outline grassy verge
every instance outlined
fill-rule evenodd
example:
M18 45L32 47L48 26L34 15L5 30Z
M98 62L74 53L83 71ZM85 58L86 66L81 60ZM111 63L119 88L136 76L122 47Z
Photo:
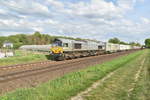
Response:
M139 72L140 67L142 67L144 66L140 64L144 61L145 58L148 59L150 58L147 55L149 54L147 50L146 50L144 54L132 61L124 65L113 74L110 79L105 80L103 84L99 86L95 89L93 90L89 93L84 95L83 97L87 99L85 100L132 100L137 96L140 97L146 97L143 94L139 95L139 93L134 95L133 94L132 92L135 87L136 81L135 83L135 78L137 75L138 70ZM149 99L137 99L137 98L133 100L147 100ZM145 90L141 91L139 92L142 92L147 91ZM148 65L147 63L146 66ZM145 83L144 80L143 82Z
M145 62L144 67L140 75L139 81L137 83L133 91L130 99L133 100L150 100L150 51L148 54L148 57Z
M10 65L17 64L21 64L25 63L30 62L40 61L47 60L46 56L43 54L36 54L32 52L27 52L19 51L19 50L15 52L15 56L13 57L4 58L0 59L0 66Z
M92 66L86 69L82 70L78 72L74 72L63 76L63 77L50 81L35 88L25 89L20 89L14 92L7 94L4 96L0 97L0 100L66 100L72 96L76 95L79 92L86 89L88 87L94 82L102 78L110 72L118 68L139 56L144 52L142 51L141 51L125 56L121 57L109 62L99 65Z

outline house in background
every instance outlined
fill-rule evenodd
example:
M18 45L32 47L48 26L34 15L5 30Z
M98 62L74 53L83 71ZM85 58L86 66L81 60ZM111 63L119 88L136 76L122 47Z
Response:
M0 49L0 58L9 57L14 56L14 51L12 50L13 46L13 43L9 42L5 42L3 43L3 47L4 48Z
M13 48L13 43L9 42L4 42L3 44L3 48Z

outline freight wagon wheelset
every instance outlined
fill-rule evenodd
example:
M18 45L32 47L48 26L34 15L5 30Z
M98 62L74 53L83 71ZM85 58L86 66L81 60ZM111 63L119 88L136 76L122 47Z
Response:
M75 40L60 38L56 38L58 39L55 39L53 43L51 48L51 52L50 55L51 55L53 60L60 60L71 59L84 57L91 56L99 55L109 53L119 52L123 51L139 49L142 47L138 46L134 46L128 45L116 44L104 42L98 41L82 40Z

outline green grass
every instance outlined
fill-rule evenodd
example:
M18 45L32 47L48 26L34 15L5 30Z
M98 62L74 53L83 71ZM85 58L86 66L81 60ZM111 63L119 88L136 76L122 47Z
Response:
M129 97L136 97L132 95L132 90L130 93L129 91L136 86L132 84L135 83L135 76L140 68L141 66L142 61L146 58L146 59L150 59L149 58L147 55L149 54L149 52L147 49L142 55L131 61L124 65L120 68L116 70L114 74L109 78L103 82L103 84L99 86L95 89L94 89L89 93L84 95L83 97L87 99L85 100L133 100ZM133 99L136 100L147 100L145 99ZM148 64L147 64L145 65L150 65Z
M1 97L0 96L0 100L66 100L71 97L75 95L81 91L85 90L87 87L91 86L92 83L102 78L110 72L133 60L142 54L145 51L141 51L134 53L127 56L124 56L111 61L100 65L99 64L80 71L67 74L62 77L50 81L44 84L40 85L35 88L23 89L19 89L13 92L7 94Z
M15 56L11 57L5 58L0 59L0 66L3 66L17 64L21 64L31 62L40 61L47 60L46 56L43 54L37 54L33 52L23 51L18 50L16 51L15 52Z
M149 51L148 56L145 62L144 67L141 73L139 80L136 85L133 91L130 99L133 100L150 100L150 53Z

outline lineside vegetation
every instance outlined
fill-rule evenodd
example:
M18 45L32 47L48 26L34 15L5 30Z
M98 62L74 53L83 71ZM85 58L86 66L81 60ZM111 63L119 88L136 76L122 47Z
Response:
M139 78L139 80L135 86L134 90L133 91L130 99L133 100L150 100L150 49L149 52L147 55L147 59L146 59L144 64L144 68L143 68Z
M47 60L46 56L43 54L37 54L33 52L26 52L17 50L15 53L15 56L13 57L4 58L0 59L0 66L4 66L8 65L19 64L28 63L32 62L41 61Z
M100 79L101 79L109 73L115 70L138 57L144 53L144 51L140 51L133 53L126 56L123 56L109 62L104 63L100 65L99 64L94 66L92 66L86 69L81 70L77 72L72 72L74 73L67 74L62 77L50 81L44 84L38 86L34 88L24 89L19 89L13 92L12 92L0 97L0 100L66 100L73 96L74 96L81 91L85 90L86 88L91 86L94 82Z
M135 59L136 60L131 61L124 65L120 68L116 70L112 76L99 85L99 86L88 93L83 95L82 97L86 99L84 100L149 100L150 98L149 94L150 92L149 88L150 84L149 85L150 80L147 78L149 77L147 68L149 67L150 63L150 55L149 57L150 51L146 50L145 53Z

